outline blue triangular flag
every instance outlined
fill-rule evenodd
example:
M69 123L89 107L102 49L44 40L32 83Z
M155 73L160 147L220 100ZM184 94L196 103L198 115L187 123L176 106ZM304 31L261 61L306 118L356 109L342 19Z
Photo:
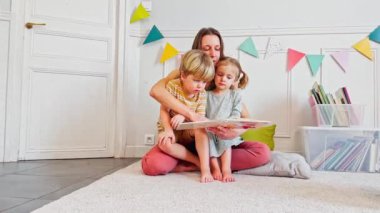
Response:
M255 46L253 41L251 37L247 38L239 47L239 49L246 53L256 57L258 58L258 53Z
M369 39L375 42L380 43L380 27L379 25L376 29L369 34Z
M159 40L165 37L163 37L163 36L156 26L154 25L150 31L148 35L143 43L144 44L145 44Z
M324 57L324 55L306 55L307 59L308 62L313 76L317 73L320 66Z

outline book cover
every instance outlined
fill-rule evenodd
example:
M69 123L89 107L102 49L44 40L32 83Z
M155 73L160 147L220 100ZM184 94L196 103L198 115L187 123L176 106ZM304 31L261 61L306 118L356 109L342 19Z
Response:
M179 124L176 130L194 129L199 128L204 128L222 126L230 128L243 128L241 129L256 128L266 126L271 124L271 122L269 121L260 120L246 119L226 119L222 120L212 120L193 122L186 122Z
M342 87L342 91L345 97L347 104L351 104L351 100L350 96L346 87Z
M348 161L351 157L351 156L357 148L358 147L360 146L360 139L354 138L350 138L346 141L351 144L350 148L349 149L344 155L340 161L334 168L337 171L341 171L343 167L344 164L348 162Z
M315 90L313 87L310 91L311 91L311 93L315 99L317 104L322 104L322 103L321 99L319 95Z
M362 149L364 149L365 145L365 143L363 142L358 142L357 146L355 148L351 154L348 157L338 171L354 171L352 170L351 169L353 165L354 165L356 160L357 160L357 156L360 154Z
M319 170L318 169L324 168L324 166L322 166L329 157L337 150L330 148L321 152L312 160L310 164L311 168Z
M335 155L329 156L331 157L327 159L325 163L326 163L324 169L327 170L333 170L333 166L338 163L342 155L345 151L347 149L348 145L344 140L340 140L336 142L331 146L337 149L334 154Z
M349 95L346 87L342 87L338 89L335 93L336 97L340 100L341 104L351 104L351 100L350 95Z
M324 89L322 85L321 84L317 84L318 88L319 86L319 92L321 97L322 97L324 105L325 104L330 104L330 102Z
M315 115L318 120L317 122L324 125L330 123L330 118L323 106L318 106L318 105L323 103L320 96L316 91L313 87L310 91L310 97L313 97L308 99L311 106L312 107L314 107L315 113ZM321 117L318 116L321 115Z
M371 144L371 140L369 140L365 142L365 146L366 145L364 150L363 151L360 156L360 161L359 165L356 170L357 171L366 171L362 169L366 158L367 156L368 153L369 155Z
M347 109L348 105L345 105L337 104L335 105L331 105L332 109L332 113L334 114L335 122L333 122L333 126L341 126L348 127L350 124L349 119L348 115L349 116Z

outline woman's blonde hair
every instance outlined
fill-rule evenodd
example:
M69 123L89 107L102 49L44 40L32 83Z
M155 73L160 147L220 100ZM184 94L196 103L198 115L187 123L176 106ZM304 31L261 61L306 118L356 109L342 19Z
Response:
M239 62L239 61L231 57L224 57L223 59L222 57L216 65L215 68L216 69L221 66L226 66L231 65L236 67L238 71L239 72L235 73L235 81L238 81L238 87L239 89L243 89L247 86L249 79L247 74L243 71ZM215 83L216 82L212 81L207 89L210 90L212 90L216 88ZM233 85L231 89L236 89Z
M215 72L214 69L214 65L212 60L210 56L209 56L205 53L199 50L191 50L187 52L186 52L181 61L180 68L181 75L185 75L186 76L190 74L194 76L196 78L203 81L210 82L214 77Z

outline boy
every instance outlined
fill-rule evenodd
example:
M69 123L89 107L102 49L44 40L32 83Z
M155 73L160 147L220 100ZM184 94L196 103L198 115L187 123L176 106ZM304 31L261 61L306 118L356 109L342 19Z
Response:
M189 162L197 166L201 172L201 182L208 182L213 181L210 171L208 142L203 140L195 140L196 151L197 151L199 158L186 148L193 143L195 138L193 130L188 130L176 131L175 128L185 120L184 116L178 114L172 110L161 105L160 110L160 120L158 123L158 148L163 152L175 158ZM166 89L176 98L200 115L205 116L206 96L205 85L214 78L214 65L212 59L206 54L199 50L190 50L183 56L180 67L180 79L170 80L166 86Z

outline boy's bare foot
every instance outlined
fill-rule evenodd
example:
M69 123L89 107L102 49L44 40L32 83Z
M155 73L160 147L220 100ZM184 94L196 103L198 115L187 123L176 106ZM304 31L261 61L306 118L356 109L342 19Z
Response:
M221 181L226 182L234 182L235 180L234 176L232 175L231 171L224 171L223 174L223 180Z
M201 183L205 183L212 182L214 180L210 172L208 171L204 171L202 172L201 170L201 177L200 181Z
M223 177L221 172L220 169L212 169L212 170L211 172L214 179L215 180L223 181L222 180Z

